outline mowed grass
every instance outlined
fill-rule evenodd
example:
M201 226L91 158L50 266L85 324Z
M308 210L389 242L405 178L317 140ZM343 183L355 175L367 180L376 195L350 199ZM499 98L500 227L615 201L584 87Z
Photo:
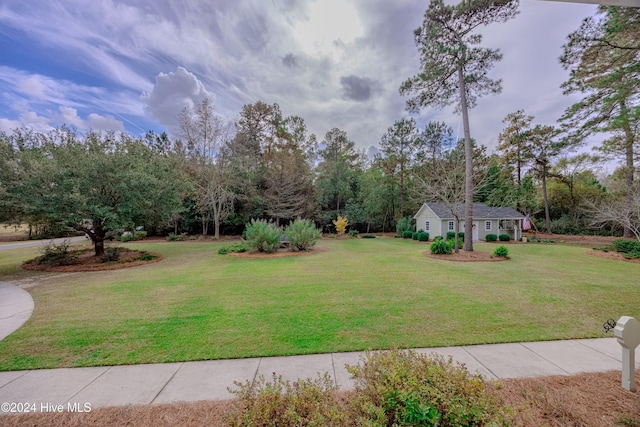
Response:
M31 273L40 284L29 289L35 301L34 316L21 328L0 342L0 370L109 365L334 352L398 347L419 347L597 337L603 337L602 323L609 318L640 315L639 264L592 257L585 248L563 245L509 244L511 260L504 262L448 262L423 256L429 245L397 238L320 241L329 251L297 257L262 259L244 259L216 254L222 243L130 243L126 246L162 253L166 259L159 263L115 271L67 274ZM10 256L0 250L0 272L15 273L17 262L37 255L37 250L21 250ZM477 251L493 251L495 244L475 244Z

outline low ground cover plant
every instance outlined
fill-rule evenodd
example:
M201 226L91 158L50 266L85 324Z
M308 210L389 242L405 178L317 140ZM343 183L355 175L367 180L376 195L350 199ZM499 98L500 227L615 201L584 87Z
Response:
M248 251L249 249L245 242L235 242L237 243L233 243L222 246L218 251L218 254L224 255L230 253L240 253Z
M614 251L620 253L624 258L631 259L635 259L640 258L640 242L638 241L623 239L614 240L611 245L601 248L595 248L593 249L601 250L606 252L610 251Z

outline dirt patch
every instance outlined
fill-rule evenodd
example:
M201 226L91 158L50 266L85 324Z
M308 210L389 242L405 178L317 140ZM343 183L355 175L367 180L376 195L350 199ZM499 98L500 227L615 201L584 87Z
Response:
M569 426L596 427L625 425L630 426L640 426L640 393L627 392L620 385L621 374L619 370L603 373L502 380L496 389L503 402L513 408L514 426L523 427L554 427ZM88 413L48 413L0 416L3 427L22 427L38 425L77 426L85 425L158 427L167 426L195 426L226 427L225 416L233 410L234 400L168 404L97 408ZM337 398L342 401L350 396L350 392L339 392Z
M449 261L468 262L492 262L505 261L511 258L507 257L501 257L493 256L491 253L487 252L476 251L468 252L461 250L457 253L438 255L432 254L428 251L423 252L423 256L424 255L430 258Z
M121 248L118 262L102 262L101 258L95 256L92 249L85 250L78 255L78 263L70 265L53 266L36 264L33 259L22 264L22 268L28 270L55 272L81 272L100 271L115 270L149 264L161 261L164 257L160 254L147 252L147 251L134 250L126 248ZM144 255L150 255L154 257L153 259L143 260L138 259Z
M286 257L301 256L324 252L328 251L328 247L319 247L315 246L307 251L302 251L292 252L286 249L280 249L276 252L270 254L266 253L252 252L230 253L226 255L231 256L241 258L277 258Z

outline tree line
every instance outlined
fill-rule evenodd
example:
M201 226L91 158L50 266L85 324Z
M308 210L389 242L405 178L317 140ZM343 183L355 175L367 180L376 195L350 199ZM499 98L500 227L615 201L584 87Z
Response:
M23 129L0 134L0 222L26 222L58 230L69 227L86 232L101 252L108 231L143 226L152 233L238 234L251 219L264 218L283 225L296 218L310 218L327 231L332 231L332 222L339 215L346 216L352 228L365 232L392 231L398 219L412 216L425 201L444 201L454 209L464 205L466 224L470 203L479 201L494 206L511 206L532 217L538 228L555 233L619 233L640 238L640 194L636 177L637 136L640 113L639 11L633 8L601 7L599 16L586 19L563 46L562 65L570 71L570 77L563 87L567 93L580 93L585 97L567 110L557 126L534 124L534 118L521 109L505 116L496 152L490 154L472 139L467 116L479 96L500 92L500 81L488 79L487 72L502 55L497 51L480 47L481 38L472 31L481 25L508 20L517 14L517 2L473 0L450 6L439 0L431 1L422 26L414 33L423 66L419 74L404 82L399 92L411 96L406 105L409 111L454 104L463 117L464 139L455 140L452 129L444 122L431 122L420 128L413 118L401 118L390 125L378 142L381 154L370 160L340 128L329 129L321 140L309 133L302 116L283 116L279 106L259 101L244 106L234 123L216 115L209 100L181 112L176 137L150 132L138 138L125 134L87 132L84 136L64 127L45 134ZM597 154L575 152L596 132L605 135ZM621 159L623 166L604 178L596 169L605 159ZM473 250L469 239L464 248Z

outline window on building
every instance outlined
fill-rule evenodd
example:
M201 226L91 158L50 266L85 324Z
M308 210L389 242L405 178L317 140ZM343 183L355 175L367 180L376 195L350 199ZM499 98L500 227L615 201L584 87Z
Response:
M454 221L449 221L448 224L448 230L450 231L454 231L455 229L454 225Z
M426 220L428 221L425 221L425 226L424 231L429 232L430 230L430 221Z
M490 221L486 221L485 224L485 231L491 231L492 229L492 222Z

